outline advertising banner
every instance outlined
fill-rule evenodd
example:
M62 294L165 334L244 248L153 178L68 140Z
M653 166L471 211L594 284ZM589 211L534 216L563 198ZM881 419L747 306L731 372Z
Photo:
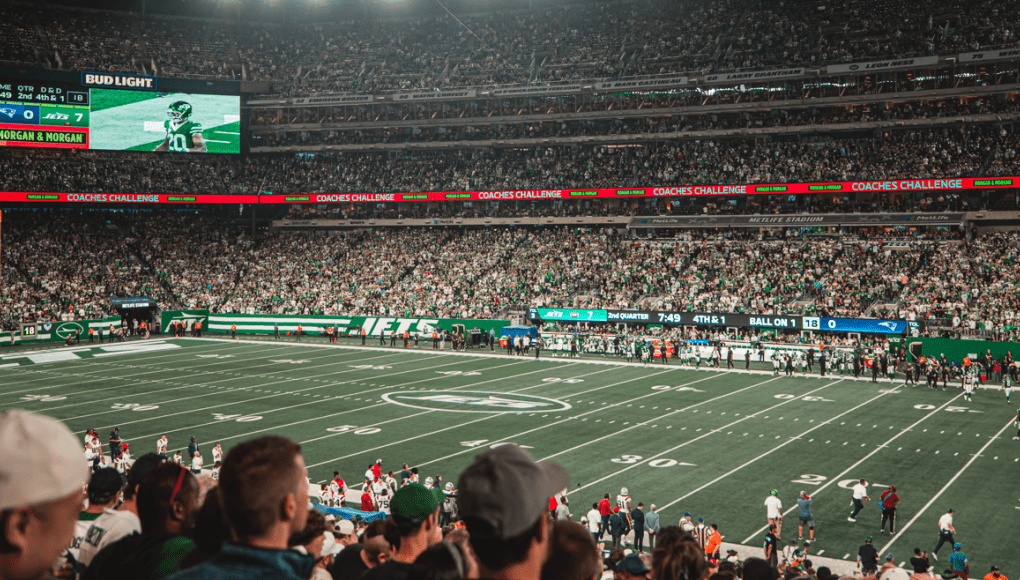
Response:
M119 204L192 203L197 204L208 204L233 203L255 204L259 203L259 195L234 195L200 194L192 195L188 194L178 195L156 194L102 193L70 193L48 192L0 192L0 202L29 202L36 203L41 202L62 203Z
M751 71L706 75L704 79L705 84L732 83L737 82L780 80L803 77L805 73L805 68L792 68L788 69Z
M336 326L339 336L360 336L358 329L363 328L370 336L378 338L381 332L385 337L394 334L401 335L405 332L431 335L433 329L451 330L454 324L462 325L469 330L476 327L486 333L491 329L498 334L501 328L510 324L508 320L450 319L399 317L329 316L270 315L210 314L205 328L212 333L228 333L233 325L237 325L237 332L243 334L272 334L277 327L282 334L296 332L299 324L304 334L321 335L327 327Z
M15 342L35 341L48 342L63 341L77 333L81 341L88 341L88 328L97 329L102 329L105 337L109 337L109 330L111 326L116 330L121 327L121 316L112 316L104 319L51 322L42 322L22 325L20 331L15 337Z
M847 64L829 65L826 67L828 74L860 74L934 66L938 63L938 56L929 56L927 57L919 57Z
M335 95L330 96L303 98L296 98L293 102L294 105L339 105L363 103L372 102L373 95Z
M693 228L712 228L716 227L737 228L815 226L849 226L853 225L872 226L892 226L957 225L963 222L965 213L932 213L928 214L840 214L736 216L684 216L638 217L631 220L627 227L634 229L647 229L676 227Z
M497 97L519 97L542 96L579 93L583 86L579 84L571 84L569 85L539 86L525 87L499 88L491 90L491 95Z
M1020 60L1020 48L1012 48L1010 49L992 50L980 52L963 53L958 56L960 63L974 63L991 62L1009 60Z
M184 322L186 326L186 330L190 328L193 322L197 320L201 322L203 328L208 328L208 310L177 310L173 311L161 311L161 327L162 333L168 333L171 323L178 322Z
M948 191L1020 187L1020 177L1006 177L894 180L838 182L662 186L658 187L481 191L399 193L393 192L361 193L262 195L259 203L266 204L295 203L369 203L392 202L485 201L588 199L622 199L648 197L693 197L697 196L829 193L883 192L896 191Z
M414 101L450 100L473 98L477 95L476 89L463 89L461 90L433 91L427 92L405 93L395 93L392 97L393 101L399 102Z
M662 89L686 86L689 82L689 78L685 76L680 77L654 78L645 79L627 80L608 81L596 83L594 87L598 92L610 92L632 90L643 90Z

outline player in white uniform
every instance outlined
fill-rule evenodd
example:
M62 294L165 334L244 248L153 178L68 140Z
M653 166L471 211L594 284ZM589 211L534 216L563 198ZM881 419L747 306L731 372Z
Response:
M964 379L963 387L965 400L972 401L972 396L976 388L978 377L976 367L972 366L970 371L968 371L967 375Z
M173 457L172 460L175 464L182 465L183 460L181 451L177 451Z
M130 467L133 462L129 452L129 447L127 443L123 444L121 453L114 462L115 468L121 473L126 475Z
M329 506L333 505L333 492L327 484L321 484L320 488L320 492L319 496L320 502L323 506Z
M212 458L214 463L218 462L222 463L223 457L223 449L222 451L221 443L217 442L213 449L212 454Z
M391 513L390 506L391 495L388 487L384 487L380 493L375 499L378 510L384 512L388 517Z
M168 439L166 435L167 434L163 434L159 440L158 439L156 444L157 450L157 454L160 453L160 449L168 447Z
M338 472L334 472L334 477L329 484L331 491L331 496L333 503L333 507L340 507L341 502L344 501L347 490L347 487L344 481L340 476Z
M620 493L616 498L616 505L620 508L620 512L624 515L629 527L631 526L630 520L631 502L631 498L628 494L628 488L622 487Z

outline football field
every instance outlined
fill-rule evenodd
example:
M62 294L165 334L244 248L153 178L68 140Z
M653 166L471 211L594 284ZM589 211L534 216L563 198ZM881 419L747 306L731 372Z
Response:
M812 497L817 536L809 554L852 562L866 536L872 536L882 556L891 551L897 564L908 561L915 547L931 552L937 541L937 519L950 508L956 509L955 525L974 576L983 577L994 564L1010 579L1020 571L1015 539L1020 536L1020 445L1013 422L1020 395L1009 406L1001 389L981 388L969 403L956 385L944 391L835 376L774 376L769 372L698 370L672 365L626 365L613 358L579 359L509 357L502 351L439 352L426 343L415 349L328 345L320 339L303 342L258 340L174 339L8 353L0 362L0 410L21 408L57 417L79 434L96 427L102 442L116 425L135 457L154 450L160 434L168 434L171 452L184 449L193 434L205 453L219 440L225 448L266 433L286 436L300 441L312 483L326 481L338 470L349 484L359 484L367 467L381 457L384 471L398 470L403 462L420 467L422 477L437 475L452 482L478 451L503 443L521 444L536 458L559 462L571 472L570 506L576 520L603 496L627 487L635 502L658 505L663 525L674 525L685 511L718 525L725 542L760 547L765 533L765 497L776 488L786 513L780 545L797 538L796 494L803 489ZM901 501L895 534L879 534L878 496L887 485L896 485ZM866 478L871 498L855 523L848 522L852 484ZM952 546L940 549L936 570L943 570Z

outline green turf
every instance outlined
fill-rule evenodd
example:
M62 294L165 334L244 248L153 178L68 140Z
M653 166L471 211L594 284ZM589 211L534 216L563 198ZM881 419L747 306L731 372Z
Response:
M879 536L878 487L855 524L848 521L851 481L863 477L875 484L896 484L902 499L898 529L917 517L890 546L898 563L907 560L914 547L935 548L938 516L950 507L957 509L956 526L975 575L999 564L1007 576L1020 572L1009 547L1020 532L1016 475L1020 462L1020 442L1010 440L1017 431L1010 422L1020 401L1008 407L1000 390L982 389L967 403L958 388L942 391L825 377L774 377L769 373L698 371L679 367L603 364L603 357L575 360L508 357L503 352L460 355L430 349L330 348L321 340L231 342L179 339L167 350L99 357L97 349L70 354L75 360L0 368L0 409L23 408L56 416L78 433L95 426L103 439L116 424L136 455L152 450L159 434L168 433L171 451L183 449L192 434L207 451L218 440L226 447L261 434L280 434L300 440L312 482L324 481L337 469L350 482L359 482L368 464L381 457L386 471L406 462L453 481L477 451L505 441L525 445L534 456L560 462L571 472L571 506L577 518L606 492L615 496L624 485L636 501L660 506L663 524L675 523L685 510L718 524L725 541L760 546L765 522L764 498L775 487L786 509L793 505L800 489L813 495L817 537L810 553L852 561L865 536L872 535L883 554L891 536ZM521 410L467 404L491 396L509 400L513 392L546 406ZM796 513L787 514L782 539L796 538ZM433 390L451 391L443 401L422 401ZM0 364L24 363L24 359L6 358ZM943 547L940 571L951 550ZM431 410L404 405L435 406L448 410Z
M157 98L161 94L156 92L112 89L90 89L90 110L94 112Z

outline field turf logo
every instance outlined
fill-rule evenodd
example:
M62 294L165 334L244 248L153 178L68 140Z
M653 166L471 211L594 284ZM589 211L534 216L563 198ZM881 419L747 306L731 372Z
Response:
M570 409L571 405L561 401L537 396L511 393L458 391L407 391L383 394L382 399L393 404L420 409L459 412L489 413L498 412L558 412Z

